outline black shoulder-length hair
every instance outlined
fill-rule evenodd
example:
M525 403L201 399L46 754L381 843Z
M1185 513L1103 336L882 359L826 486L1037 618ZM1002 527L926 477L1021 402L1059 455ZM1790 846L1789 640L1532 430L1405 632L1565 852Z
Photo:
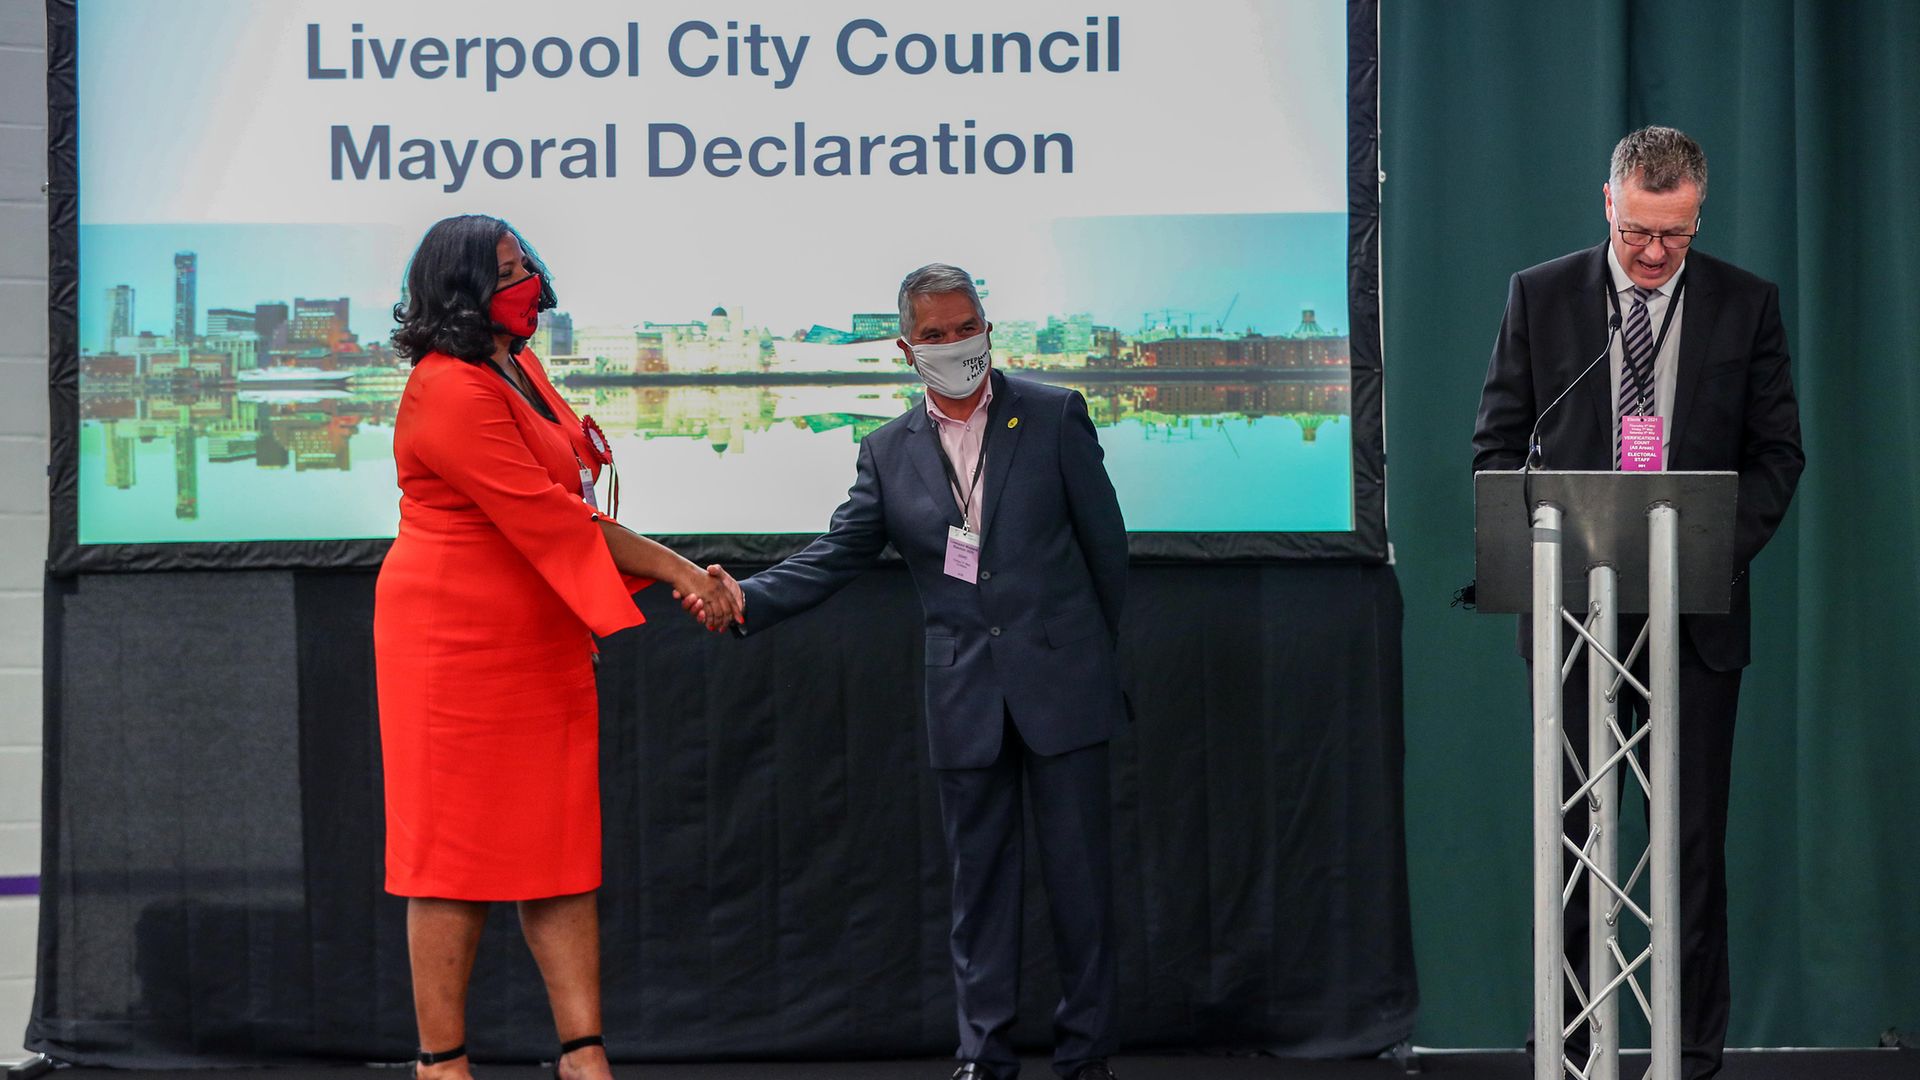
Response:
M416 362L434 351L472 362L483 362L492 355L494 334L507 332L488 317L487 306L499 282L497 246L503 236L511 234L519 241L529 263L542 280L538 310L552 310L558 303L551 276L531 245L506 220L486 215L470 214L445 218L427 229L407 268L405 296L392 310L397 326L391 336L396 352ZM509 351L517 354L525 347L526 339L514 338Z

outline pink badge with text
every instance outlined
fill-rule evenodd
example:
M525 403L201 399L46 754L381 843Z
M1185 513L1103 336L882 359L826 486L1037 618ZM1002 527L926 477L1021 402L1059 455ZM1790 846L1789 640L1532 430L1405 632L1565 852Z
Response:
M1664 418L1660 416L1643 416L1630 415L1621 417L1620 454L1620 471L1664 471L1663 435Z

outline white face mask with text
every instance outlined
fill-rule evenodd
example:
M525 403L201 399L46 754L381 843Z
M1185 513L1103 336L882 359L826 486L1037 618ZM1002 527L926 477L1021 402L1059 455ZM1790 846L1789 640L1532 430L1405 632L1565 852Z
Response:
M951 343L910 346L918 375L929 389L945 397L958 400L968 398L974 393L990 368L990 331Z

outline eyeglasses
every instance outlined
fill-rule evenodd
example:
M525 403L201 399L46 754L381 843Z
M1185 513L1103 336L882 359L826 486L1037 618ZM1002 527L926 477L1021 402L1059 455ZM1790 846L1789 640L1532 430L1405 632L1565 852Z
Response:
M1698 232L1680 233L1655 233L1642 230L1617 229L1618 234L1627 245L1637 248L1646 247L1655 240L1659 240L1662 247L1668 250L1686 250Z

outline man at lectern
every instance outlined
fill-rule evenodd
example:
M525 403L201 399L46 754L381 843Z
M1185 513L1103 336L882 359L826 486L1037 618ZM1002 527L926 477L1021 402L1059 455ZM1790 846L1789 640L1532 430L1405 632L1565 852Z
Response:
M1725 846L1735 716L1742 670L1750 661L1750 564L1782 521L1805 463L1776 285L1694 249L1708 182L1705 156L1694 140L1672 128L1648 126L1616 144L1604 193L1607 241L1514 274L1482 395L1473 442L1475 471L1520 469L1534 450L1536 467L1563 470L1657 469L1738 471L1732 603L1729 614L1682 616L1679 657L1681 934L1681 1038L1687 1078L1709 1077L1719 1071L1729 1011ZM1576 889L1566 915L1567 952L1585 975L1586 892ZM1565 700L1565 727L1574 746L1586 746L1586 696L1570 693ZM1625 695L1621 720L1643 724L1645 703ZM1620 620L1622 648L1636 638L1644 618ZM1585 811L1576 811L1569 833L1578 844L1586 834ZM1569 1039L1569 1053L1584 1055L1585 1025ZM1584 660L1570 682L1584 686Z

